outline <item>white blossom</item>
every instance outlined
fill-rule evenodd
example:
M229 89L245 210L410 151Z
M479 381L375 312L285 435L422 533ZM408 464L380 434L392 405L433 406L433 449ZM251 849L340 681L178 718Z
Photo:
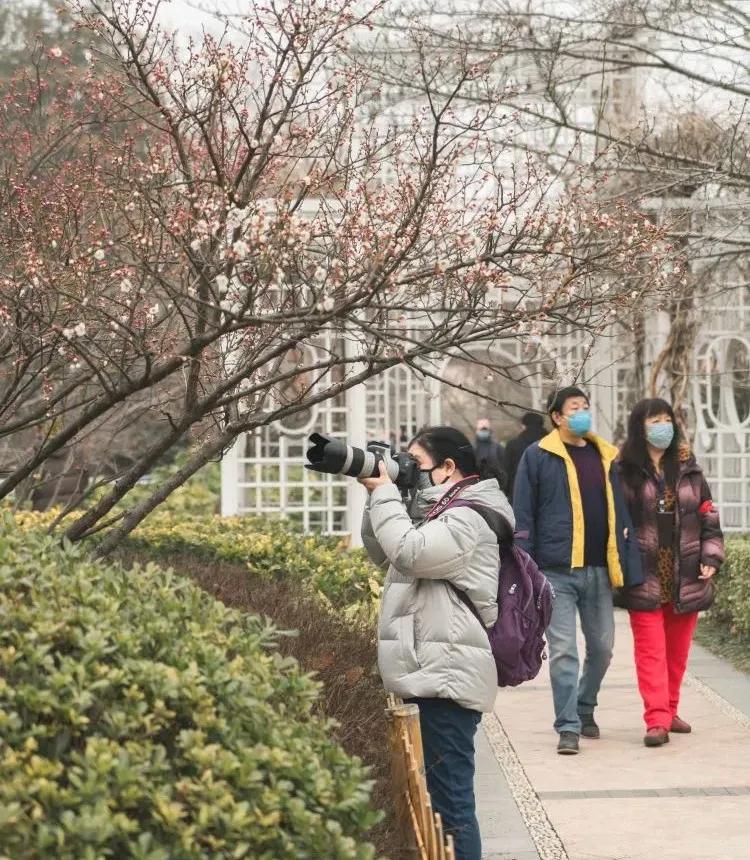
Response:
M49 52L50 56L56 59L62 57L63 53L62 49L58 47L53 47Z
M226 226L228 230L233 230L241 226L247 217L248 214L246 209L231 206L227 213L226 222Z
M246 258L250 251L250 247L246 242L242 240L238 240L233 244L232 249L234 254L237 259L242 260Z
M105 258L105 254L104 250L100 248L96 250L94 254L94 258L98 261L103 261Z
M215 277L215 283L219 293L219 295L223 295L227 292L229 281L226 275L220 274Z

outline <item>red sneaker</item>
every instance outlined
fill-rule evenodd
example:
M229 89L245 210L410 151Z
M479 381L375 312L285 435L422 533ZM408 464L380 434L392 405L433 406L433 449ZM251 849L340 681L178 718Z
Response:
M644 737L644 744L648 747L656 747L661 746L669 742L669 736L668 731L660 727L653 727L648 729L646 734Z
M672 721L670 731L676 733L691 733L692 729L691 725L685 721L680 718L679 716L675 716Z

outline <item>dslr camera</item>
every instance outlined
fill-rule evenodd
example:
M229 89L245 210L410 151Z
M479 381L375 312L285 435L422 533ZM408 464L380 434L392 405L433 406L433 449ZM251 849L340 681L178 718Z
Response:
M305 468L322 473L346 475L355 478L377 477L379 473L379 463L383 462L390 478L403 493L416 487L419 468L416 460L406 452L393 452L389 444L376 442L368 444L365 450L349 445L344 440L332 439L314 432L309 438L310 446L306 454L308 461Z

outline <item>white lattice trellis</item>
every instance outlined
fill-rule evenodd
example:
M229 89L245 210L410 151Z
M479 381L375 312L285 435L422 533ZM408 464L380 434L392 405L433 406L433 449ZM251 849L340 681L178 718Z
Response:
M697 348L693 400L696 419L696 449L711 484L714 497L719 507L723 526L728 531L750 532L750 288L741 283L733 284L728 282L705 314Z
M362 447L367 440L390 441L398 447L413 436L419 427L439 420L439 402L432 382L418 377L407 367L394 367L369 381L320 404L301 416L296 416L291 427L278 422L241 436L222 462L222 515L244 514L266 516L282 516L298 523L304 530L334 534L349 534L356 545L365 497L363 488L351 478L317 473L304 468L309 434L314 430ZM329 374L317 383L324 388L332 382Z
M341 394L285 421L277 422L241 436L222 464L222 514L282 515L298 523L306 530L334 533L345 531L348 499L346 479L312 472L304 468L307 437L314 429L333 437L346 438L348 406L346 394ZM315 381L315 388L326 388L334 382L335 369ZM330 349L331 343L327 341L320 345L320 349Z

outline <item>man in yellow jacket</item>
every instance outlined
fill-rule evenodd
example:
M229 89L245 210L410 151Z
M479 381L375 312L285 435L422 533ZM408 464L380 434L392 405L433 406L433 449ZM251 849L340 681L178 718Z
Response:
M526 450L520 462L513 493L517 543L531 555L553 585L556 594L551 622L547 634L559 754L576 754L579 750L579 737L597 738L601 735L594 716L601 684L611 660L614 638L612 587L622 586L629 556L628 539L628 518L614 462L618 452L614 446L592 433L589 397L580 388L572 386L560 389L549 398L548 411L554 430ZM575 616L579 615L587 651L580 679Z

